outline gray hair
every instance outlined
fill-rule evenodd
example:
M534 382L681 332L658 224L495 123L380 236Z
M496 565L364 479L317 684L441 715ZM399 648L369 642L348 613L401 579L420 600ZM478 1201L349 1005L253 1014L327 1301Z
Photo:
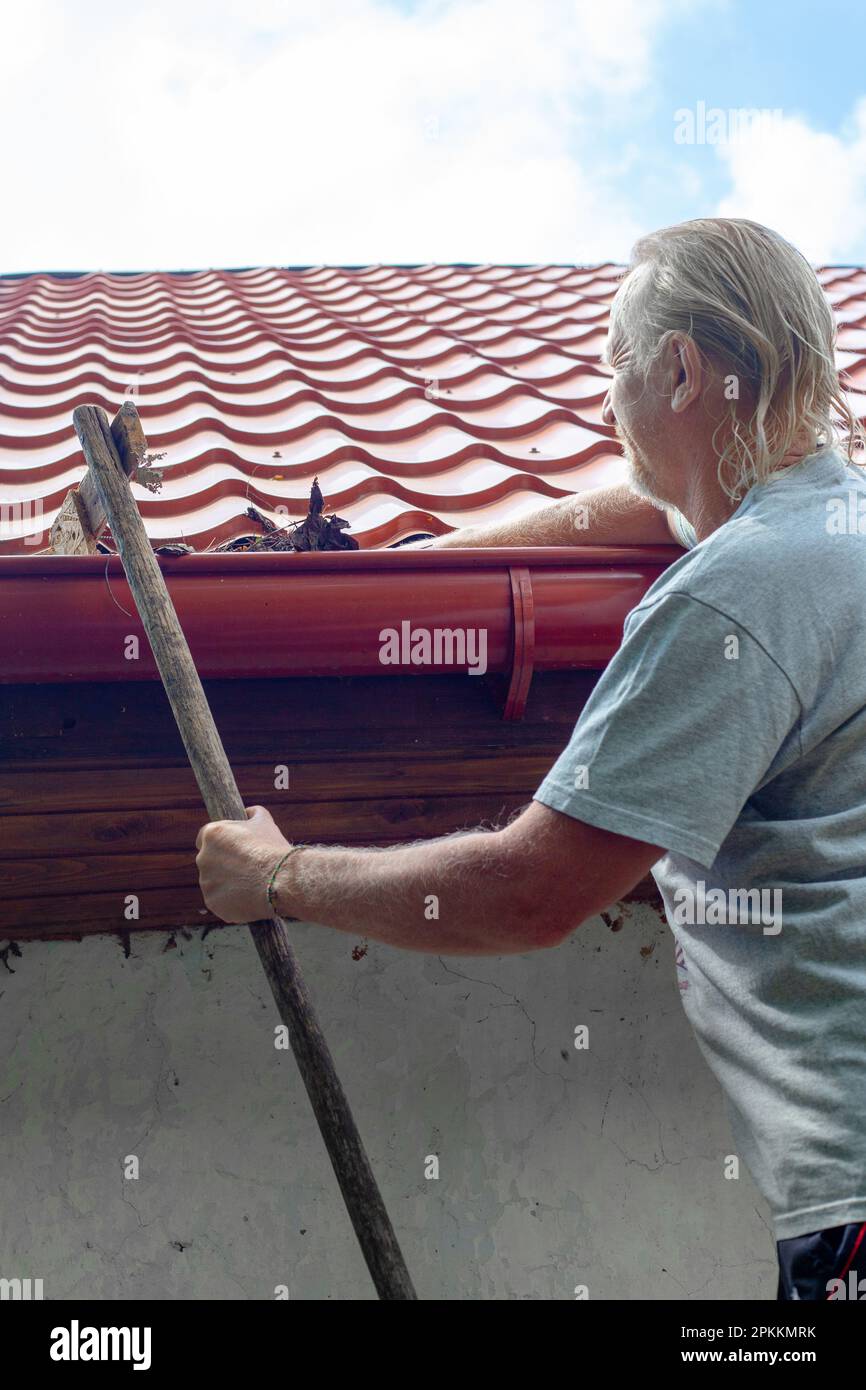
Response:
M809 263L791 244L772 230L745 219L706 218L687 221L645 236L636 243L627 275L616 297L611 330L625 335L645 376L672 333L691 336L705 360L747 392L751 413L744 419L734 398L713 436L720 484L730 499L737 500L753 485L764 481L804 434L814 435L819 447L834 442L842 431L847 433L847 456L865 446L864 434L847 401L834 360L836 327L831 308Z

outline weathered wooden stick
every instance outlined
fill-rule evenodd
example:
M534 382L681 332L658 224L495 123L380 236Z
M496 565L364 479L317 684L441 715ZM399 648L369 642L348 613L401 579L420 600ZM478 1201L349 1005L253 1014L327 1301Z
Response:
M77 487L68 493L50 529L50 544L54 553L71 555L96 553L98 536L106 521L106 514L94 479L88 470ZM111 433L125 475L132 477L146 456L147 444L136 408L132 402L124 402L111 424Z
M245 809L182 630L120 460L105 412L97 406L76 407L72 418L105 513L210 820L245 820ZM277 918L250 924L250 931L276 1001L367 1265L380 1299L412 1300L416 1295L373 1173L294 955L284 922Z

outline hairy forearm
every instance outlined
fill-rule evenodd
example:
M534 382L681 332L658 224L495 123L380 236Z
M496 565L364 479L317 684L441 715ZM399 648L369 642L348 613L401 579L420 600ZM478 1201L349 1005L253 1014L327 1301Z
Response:
M637 494L626 483L591 488L549 504L521 517L482 526L461 528L428 542L414 544L436 549L503 546L550 546L640 544L670 544L672 539L665 512Z
M531 866L510 846L507 830L465 833L392 849L353 849L309 846L292 853L276 880L274 898L279 914L324 925L400 948L459 955L520 953L553 945L556 941L543 910L542 895L534 891Z

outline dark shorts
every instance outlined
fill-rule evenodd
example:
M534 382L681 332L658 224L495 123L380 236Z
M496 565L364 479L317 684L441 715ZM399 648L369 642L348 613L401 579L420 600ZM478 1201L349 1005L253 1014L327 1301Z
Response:
M866 1300L866 1222L859 1221L776 1242L779 1270L777 1301L798 1300L823 1301Z

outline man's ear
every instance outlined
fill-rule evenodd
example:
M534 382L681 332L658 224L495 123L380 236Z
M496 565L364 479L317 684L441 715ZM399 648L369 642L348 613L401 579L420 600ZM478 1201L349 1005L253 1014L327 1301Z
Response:
M703 364L700 352L693 338L687 335L678 333L672 335L668 345L670 355L671 409L677 413L682 412L698 398L701 392L703 383Z

